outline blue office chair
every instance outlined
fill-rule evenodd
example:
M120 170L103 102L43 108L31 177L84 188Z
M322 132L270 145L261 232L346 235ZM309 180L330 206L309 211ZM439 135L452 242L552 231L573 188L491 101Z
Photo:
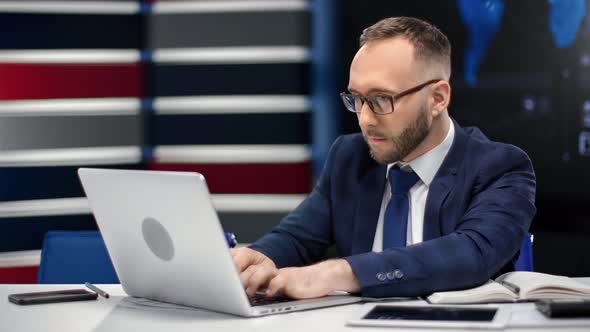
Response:
M534 238L532 234L527 233L527 235L521 247L519 256L515 264L515 271L533 271L533 257L532 246Z
M63 284L69 283L78 284L86 282L105 284L113 284L120 283L109 256L102 238L98 231L50 231L45 234L38 275L38 282L41 284L54 284L58 283Z
M105 284L120 283L99 231L50 231L45 234L37 281L41 284L61 284L72 283L77 284L87 282ZM234 247L237 243L235 235L231 233L225 232L225 237L229 247Z

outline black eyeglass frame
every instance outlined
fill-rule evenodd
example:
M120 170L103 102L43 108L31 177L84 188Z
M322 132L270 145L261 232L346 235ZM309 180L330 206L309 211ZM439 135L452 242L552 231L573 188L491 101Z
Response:
M394 105L395 101L407 95L412 94L419 91L428 85L443 81L443 79L433 79L421 84L403 91L395 95L390 95L368 96L367 97L348 93L342 92L340 96L347 110L354 113L360 113L363 105L366 103L368 103L370 110L374 113L379 115L383 115L390 114L394 112ZM376 96L377 97L388 97L391 105L391 112L384 112L380 113L375 111L374 106ZM351 99L358 98L362 101L361 108L358 110L349 108L349 103L346 98L353 98Z

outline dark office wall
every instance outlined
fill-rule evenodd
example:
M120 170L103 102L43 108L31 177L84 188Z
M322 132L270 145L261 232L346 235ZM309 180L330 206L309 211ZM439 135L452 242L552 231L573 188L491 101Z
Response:
M547 1L493 1L489 3L503 4L504 8L500 26L491 41L477 73L478 83L470 84L465 78L464 60L469 31L463 23L457 1L397 1L377 0L371 1L343 0L341 11L342 79L341 90L346 90L349 65L358 47L358 37L363 29L383 18L391 16L413 16L435 23L449 38L452 45L452 80L453 96L449 112L462 126L479 126L491 139L518 145L530 155L537 173L537 203L538 211L530 231L536 234L534 245L534 263L537 271L582 276L590 276L590 252L590 213L587 208L589 202L587 191L590 185L590 157L581 153L585 146L581 139L589 123L584 123L585 114L590 113L590 94L587 89L590 43L587 13L556 12ZM551 32L550 14L564 17L583 18L574 39L566 47L557 47L558 42L565 42ZM346 133L359 131L354 114L343 117L342 127Z

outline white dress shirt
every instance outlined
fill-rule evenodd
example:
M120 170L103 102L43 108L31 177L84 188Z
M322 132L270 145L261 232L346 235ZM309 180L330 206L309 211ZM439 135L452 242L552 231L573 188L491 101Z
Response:
M400 169L411 171L407 168L411 168L419 177L418 181L409 191L409 207L406 245L416 244L423 241L423 226L426 201L428 195L429 187L452 145L454 138L454 124L450 120L450 125L446 137L441 143L431 150L419 157L408 163L403 163L399 162L388 164L386 175L386 184L384 192L373 244L373 252L381 252L383 249L383 227L385 210L389 202L391 195L390 185L388 179L389 169L395 165L399 165Z

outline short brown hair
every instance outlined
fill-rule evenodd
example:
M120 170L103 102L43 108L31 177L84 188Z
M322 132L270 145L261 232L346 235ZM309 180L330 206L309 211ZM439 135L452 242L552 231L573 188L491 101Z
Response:
M367 43L373 41L377 41L391 38L400 37L405 38L414 45L414 55L416 60L428 62L434 62L440 64L445 79L449 79L451 70L451 46L447 37L435 26L423 20L411 17L405 17L392 17L383 19L369 27L364 29L359 39L361 47Z

